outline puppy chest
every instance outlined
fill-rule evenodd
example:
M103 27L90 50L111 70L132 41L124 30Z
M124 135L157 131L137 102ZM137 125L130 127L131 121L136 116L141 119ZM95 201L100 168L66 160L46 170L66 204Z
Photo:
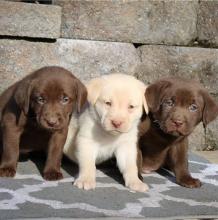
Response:
M21 136L20 143L20 147L21 151L26 151L28 148L28 151L33 151L46 150L48 146L48 145L51 135L50 133L38 127L33 124L27 124L27 125L24 129L24 131Z
M102 162L114 156L114 153L117 147L118 146L111 144L107 144L109 145L102 145L98 146L97 153L96 162L97 164Z

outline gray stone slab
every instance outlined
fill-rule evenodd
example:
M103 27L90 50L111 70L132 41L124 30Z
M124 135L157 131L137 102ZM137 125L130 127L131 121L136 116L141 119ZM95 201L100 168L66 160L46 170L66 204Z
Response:
M109 1L105 0L97 1L77 1L53 0L54 4L62 6L63 13L62 18L62 37L68 38L87 39L129 42L137 43L156 44L181 45L186 45L191 43L196 38L197 34L196 30L197 14L198 1L151 1L147 0L139 1L124 1L120 0L116 1Z
M198 23L197 22L198 37L198 41L202 43L203 44L211 46L218 46L218 1L212 0L214 1L200 1L199 4Z
M36 4L31 4L19 2L14 2L0 1L0 35L13 36L25 37L42 38L49 38L54 39L60 37L61 15L61 7L57 6L46 5Z
M206 136L205 143L206 141L206 146L213 149L218 149L218 119L216 119L216 121L211 122L208 126L206 130Z
M149 83L161 77L166 76L179 76L197 80L203 84L210 92L215 95L218 94L218 49L203 48L189 47L165 46L151 45L145 45L138 48L138 52L141 58L142 62L141 66L138 71L138 77L145 81Z
M136 50L132 44L124 43L101 42L97 41L72 40L68 39L58 39L56 43L34 42L19 40L0 40L0 52L1 56L0 61L0 92L16 81L33 71L47 65L58 65L66 68L71 71L82 80L86 80L104 74L108 74L114 72L122 72L133 75L140 61Z
M193 133L190 135L189 140L189 145L192 150L199 150L197 151L204 150L206 147L206 140L205 131L201 122L195 129ZM216 122L217 123L218 125L218 122Z

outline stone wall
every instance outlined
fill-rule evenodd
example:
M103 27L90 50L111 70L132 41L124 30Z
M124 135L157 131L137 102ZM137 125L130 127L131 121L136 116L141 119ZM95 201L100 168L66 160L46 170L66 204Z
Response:
M57 0L43 1L25 1L19 0L0 0L0 92L19 79L39 68L46 65L60 65L70 70L84 82L93 77L114 72L123 72L134 75L148 84L163 76L176 75L195 79L202 83L218 101L218 48L218 11L218 1L167 1L126 0L76 1ZM192 149L202 150L209 146L213 148L218 148L218 118L204 131L202 124L197 127L190 140ZM34 4L34 2L45 3L47 4Z

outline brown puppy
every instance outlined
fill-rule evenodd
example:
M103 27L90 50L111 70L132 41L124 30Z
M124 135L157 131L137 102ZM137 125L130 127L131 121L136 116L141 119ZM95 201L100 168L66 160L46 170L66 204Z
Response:
M202 120L205 127L210 122L215 119L218 114L218 106L209 95L206 90L201 87L197 82L178 78L167 78L155 82L147 88L145 95L149 108L150 113L148 117L144 116L140 125L139 134L139 155L139 165L142 173L148 173L158 169L162 166L165 166L174 172L177 183L183 186L192 188L201 186L201 182L197 179L192 178L188 170L188 161L187 157L188 145L188 137L198 123Z
M62 155L62 150L67 136L69 120L75 107L77 107L78 112L86 101L87 93L85 86L70 72L63 68L53 66L41 68L10 87L0 96L0 112L2 143L3 146L0 169L0 177L11 177L15 176L17 163L20 151L28 152L34 150L43 150L47 152L47 158L45 167L43 173L44 178L48 180L57 180L63 178L60 168Z

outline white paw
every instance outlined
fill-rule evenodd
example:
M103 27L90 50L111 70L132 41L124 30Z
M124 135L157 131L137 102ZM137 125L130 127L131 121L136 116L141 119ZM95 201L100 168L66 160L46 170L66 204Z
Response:
M88 190L95 189L96 185L96 183L95 178L87 177L79 177L79 178L75 180L74 185L78 187L80 189Z
M126 183L126 186L130 188L131 190L139 192L145 192L149 189L148 185L139 180L131 180L133 181L128 181L130 182Z

